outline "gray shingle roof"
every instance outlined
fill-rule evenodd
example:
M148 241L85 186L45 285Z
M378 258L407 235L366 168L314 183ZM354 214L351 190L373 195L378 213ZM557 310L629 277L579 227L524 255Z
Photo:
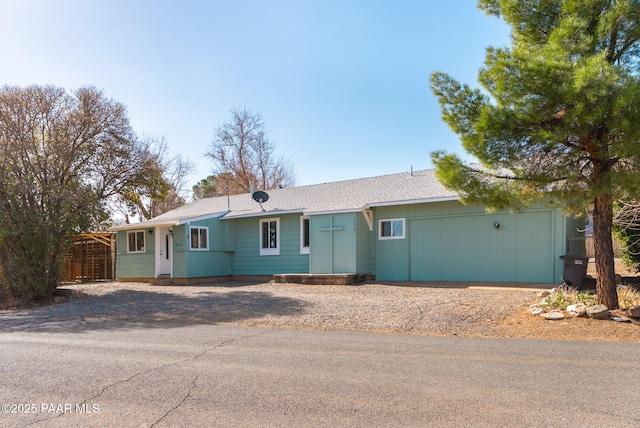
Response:
M168 212L146 222L115 227L111 230L120 230L158 225L172 225L184 223L198 218L220 216L226 218L237 218L253 216L269 216L286 213L303 213L307 215L334 212L349 212L360 211L369 207L439 201L457 199L457 194L444 188L436 178L434 170L423 170L373 177L296 187L267 190L270 199L262 204L265 211L247 194L200 199Z

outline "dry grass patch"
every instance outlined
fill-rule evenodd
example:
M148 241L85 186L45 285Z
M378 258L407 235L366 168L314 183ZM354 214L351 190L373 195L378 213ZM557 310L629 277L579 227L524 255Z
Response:
M548 311L551 310L565 310L569 305L581 303L588 307L597 304L597 296L589 292L581 291L566 285L563 285L553 290L550 295L546 296L537 306ZM640 291L632 287L626 286L622 286L618 288L618 294L619 306L621 310L627 310L640 304Z

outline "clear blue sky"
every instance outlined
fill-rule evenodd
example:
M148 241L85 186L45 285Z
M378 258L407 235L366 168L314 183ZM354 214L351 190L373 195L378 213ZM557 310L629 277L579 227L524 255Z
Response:
M210 174L212 163L204 155L213 138L213 129L230 118L229 110L235 106L261 112L277 152L292 159L296 167L298 186L364 177L431 168L430 152L438 148L463 153L457 137L442 121L439 106L428 85L432 71L445 71L461 81L476 85L478 69L483 63L487 45L501 46L509 43L508 28L499 19L487 17L472 0L437 1L363 0L0 0L0 85L50 84L72 89L91 84L127 106L132 125L139 135L165 136L171 150L195 161L198 169L189 182L194 183Z

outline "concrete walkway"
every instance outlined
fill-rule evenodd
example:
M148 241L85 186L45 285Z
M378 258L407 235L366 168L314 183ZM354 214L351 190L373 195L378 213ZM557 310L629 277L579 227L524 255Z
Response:
M549 290L559 286L559 284L549 283L524 283L502 282L435 282L413 281L374 281L369 283L384 285L410 287L443 288L470 289L491 289L514 290L525 290L538 291Z

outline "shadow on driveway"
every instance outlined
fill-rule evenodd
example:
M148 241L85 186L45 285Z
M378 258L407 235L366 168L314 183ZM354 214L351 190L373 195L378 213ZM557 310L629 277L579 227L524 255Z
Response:
M150 290L139 290L121 289L103 295L91 296L70 302L12 312L0 313L0 332L64 332L68 333L102 330L149 328L172 328L187 324L210 324L234 322L271 315L276 316L292 315L304 312L309 303L301 300L274 296L269 293L252 291L231 291L225 292L201 291L193 295L186 295Z

